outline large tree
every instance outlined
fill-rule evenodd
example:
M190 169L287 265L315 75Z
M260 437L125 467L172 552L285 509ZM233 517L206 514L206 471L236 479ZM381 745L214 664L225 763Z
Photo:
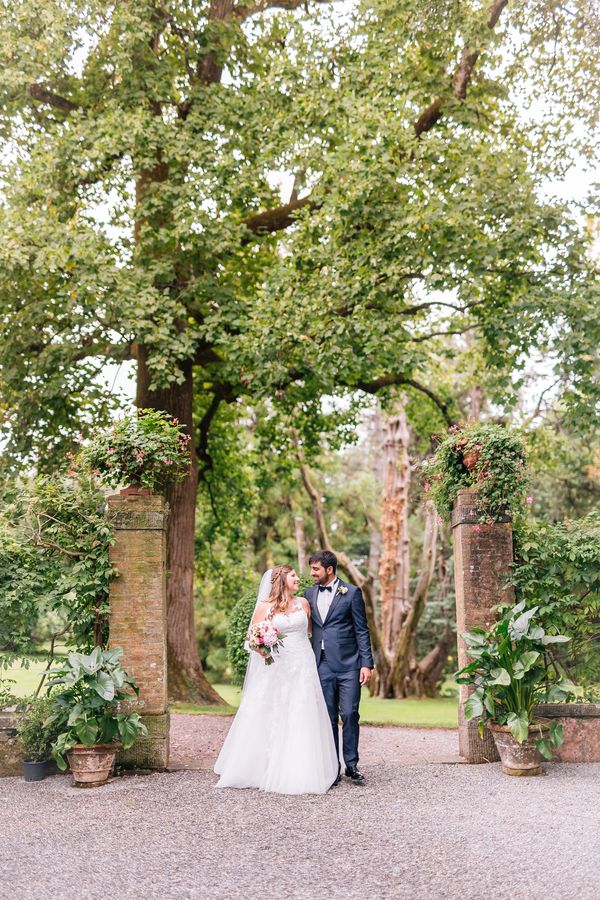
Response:
M446 397L437 395L430 378L455 333L474 333L486 362L503 373L536 342L552 343L562 373L580 402L594 396L594 318L584 235L566 208L541 196L541 180L561 169L569 143L568 124L591 124L590 99L600 81L583 82L597 64L596 26L585 1L520 4L406 0L343 6L302 0L214 1L146 0L105 4L92 0L5 0L0 11L2 33L0 95L5 200L0 212L3 412L10 458L34 458L39 468L51 468L78 431L110 411L110 395L97 378L106 361L136 360L138 405L163 408L185 422L197 448L189 478L169 493L172 515L168 551L169 676L172 695L217 700L200 669L193 625L194 518L198 479L208 464L209 431L222 403L267 396L286 414L301 408L300 441L318 443L319 401L324 394L380 392L397 385L410 386L449 417ZM527 132L522 121L543 89L546 106ZM275 184L282 173L294 181L286 198ZM585 66L576 65L577 44L585 45ZM589 152L591 128L585 128L580 151Z

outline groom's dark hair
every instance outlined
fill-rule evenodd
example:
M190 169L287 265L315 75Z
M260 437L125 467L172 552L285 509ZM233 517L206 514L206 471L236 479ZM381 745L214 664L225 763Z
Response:
M337 569L337 557L332 551L326 550L321 550L309 557L309 564L320 563L326 571L329 566L333 567L334 574Z

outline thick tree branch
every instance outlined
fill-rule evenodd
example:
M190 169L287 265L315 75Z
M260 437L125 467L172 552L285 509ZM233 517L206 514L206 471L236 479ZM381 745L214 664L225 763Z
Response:
M79 104L59 95L38 83L34 83L29 86L29 93L32 99L45 104L66 113L70 113L81 108Z
M135 342L131 341L117 344L101 342L91 338L84 338L81 342L79 349L69 357L72 362L80 361L87 358L95 356L101 356L111 360L123 362L129 360L133 360L137 358L137 350Z
M258 235L268 234L287 228L294 223L296 213L304 208L314 209L318 207L319 203L313 199L311 194L303 198L294 199L283 205L251 215L242 220L242 224L251 232Z
M448 425L454 424L454 420L449 411L448 404L444 401L429 388L415 380L404 376L392 373L369 381L364 380L360 381L356 384L356 388L367 393L375 394L380 390L386 387L395 386L409 386L425 394L439 409Z
M259 2L252 5L244 6L239 4L234 11L234 14L241 22L252 16L258 14L270 9L280 9L290 11L307 7L307 0L259 0ZM314 2L321 3L331 3L335 0L314 0Z
M463 50L460 62L452 78L453 93L458 100L465 100L467 93L468 85L480 54L480 50L474 50L467 45ZM420 115L414 126L415 132L418 137L430 130L443 115L443 102L441 97L437 97ZM496 25L504 8L508 4L508 0L496 0L489 9L488 14L487 26L491 31Z

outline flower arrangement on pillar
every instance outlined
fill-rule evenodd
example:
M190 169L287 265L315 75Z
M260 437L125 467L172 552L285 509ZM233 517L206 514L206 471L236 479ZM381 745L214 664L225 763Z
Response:
M191 438L182 424L162 411L151 409L138 409L136 412L116 421L109 427L98 430L76 456L71 456L71 468L69 474L74 475L81 471L86 471L112 487L126 485L120 493L127 494L150 493L163 490L167 483L184 479L190 468L189 442Z
M523 602L507 609L503 617L488 630L477 628L461 635L467 646L467 654L472 660L453 676L458 683L474 687L474 691L464 705L465 720L479 719L479 733L483 736L486 725L490 728L501 759L503 773L510 775L537 775L541 773L542 758L551 759L553 748L562 745L562 725L536 719L536 707L538 703L564 701L574 697L581 691L560 670L557 660L552 658L551 645L567 642L569 638L560 634L548 635L542 627L533 623L539 607L526 610Z
M526 462L524 446L520 434L513 429L499 425L483 423L471 423L451 426L448 434L439 444L433 458L425 461L423 465L425 488L430 494L439 514L445 520L449 522L458 492L462 489L476 490L479 519L483 524L500 520L508 514L515 517L524 507L526 476Z

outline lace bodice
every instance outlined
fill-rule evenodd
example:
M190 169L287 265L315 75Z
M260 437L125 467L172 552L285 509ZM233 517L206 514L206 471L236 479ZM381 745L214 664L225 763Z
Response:
M283 633L287 636L295 635L306 637L308 629L308 621L306 613L299 602L289 614L279 613L275 614L272 619L272 623Z

